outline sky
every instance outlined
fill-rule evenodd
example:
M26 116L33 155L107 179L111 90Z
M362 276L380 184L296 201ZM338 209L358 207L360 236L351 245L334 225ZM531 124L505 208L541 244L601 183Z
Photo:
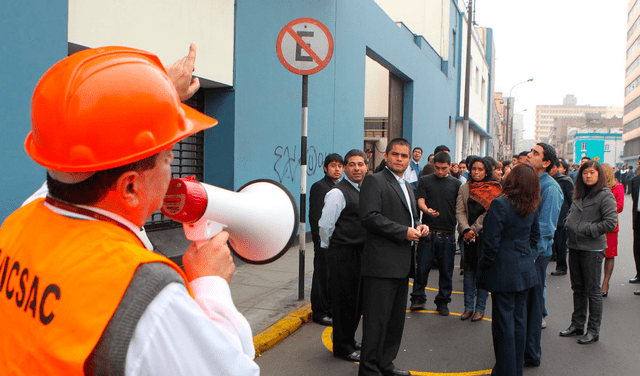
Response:
M516 99L514 107L516 113L523 111L525 132L524 138L533 138L536 105L561 105L566 94L574 94L579 105L608 106L623 107L624 91L628 0L541 0L531 1L509 0L475 0L475 21L479 26L492 28L495 48L495 92L502 92L506 97L511 92ZM514 86L531 78L532 82Z

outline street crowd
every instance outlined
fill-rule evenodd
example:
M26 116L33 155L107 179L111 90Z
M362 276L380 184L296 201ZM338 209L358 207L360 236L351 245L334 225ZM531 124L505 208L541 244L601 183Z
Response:
M491 295L493 344L496 361L492 375L523 375L523 367L538 367L541 363L541 332L546 326L546 270L550 261L557 261L552 276L570 275L574 307L568 328L558 334L563 337L578 336L577 343L585 345L598 341L603 311L603 298L607 296L617 250L618 214L623 210L625 192L632 194L635 214L639 184L630 167L615 168L584 156L578 165L569 166L549 144L541 143L509 160L497 161L491 157L470 156L458 163L452 162L448 146L438 145L421 169L423 150L400 138L389 142L382 161L375 169L371 163L371 151L351 150L343 157L337 154L327 155L324 165L325 176L311 187L309 220L314 244L314 270L311 298L314 322L333 327L333 354L336 358L360 362L358 375L410 375L409 371L396 368L393 362L400 347L407 303L409 280L413 280L409 310L420 311L427 309L426 287L431 269L438 269L438 291L434 298L435 309L441 316L448 316L456 252L460 254L460 268L463 275L464 309L460 320L479 321L483 318ZM355 338L360 319L362 323L362 342ZM629 282L640 283L637 275Z
M1 224L0 241L0 374L15 375L258 375L250 325L233 303L228 285L235 269L225 230L206 242L190 244L183 257L183 268L155 252L142 226L162 205L171 177L172 148L179 140L216 125L217 121L181 103L199 90L199 80L193 76L196 50L191 44L188 56L166 67L150 52L124 47L104 47L80 51L53 65L40 79L32 99L31 129L24 144L30 158L47 169L46 184ZM540 143L511 161L497 161L489 157L470 156L456 165L445 146L439 146L421 170L422 149L399 137L388 142L382 164L369 173L370 151L350 150L344 157L331 153L324 161L325 177L311 187L309 216L315 251L311 300L314 322L333 326L333 356L360 363L358 375L410 375L393 364L401 345L409 291L409 278L413 279L410 310L424 310L427 304L425 289L431 268L439 268L439 288L434 300L439 315L449 316L455 253L460 248L464 275L464 320L481 321L491 293L495 375L521 375L523 367L541 365L540 335L545 323L545 269L555 250L557 265L554 275L570 274L574 308L569 327L559 336L578 336L580 345L599 341L603 297L607 294L617 243L617 213L621 212L625 189L616 180L626 183L632 196L635 229L640 180L626 169L614 172L611 167L585 158L573 172L548 144ZM638 274L629 282L640 283L640 231L634 231L634 254ZM355 331L362 324L362 342L356 341Z

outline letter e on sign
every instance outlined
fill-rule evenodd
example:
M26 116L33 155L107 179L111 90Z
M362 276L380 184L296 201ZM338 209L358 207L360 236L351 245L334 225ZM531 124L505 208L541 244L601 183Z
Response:
M310 18L299 18L288 23L280 32L277 39L276 49L278 57L282 64L290 71L296 74L303 75L310 75L318 72L327 66L332 57L334 44L333 39L328 29L325 25L314 19Z

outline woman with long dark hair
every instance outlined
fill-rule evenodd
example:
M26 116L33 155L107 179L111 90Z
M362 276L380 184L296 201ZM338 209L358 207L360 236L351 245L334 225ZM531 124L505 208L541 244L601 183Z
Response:
M603 309L602 294L600 282L601 278L603 261L607 246L606 233L613 231L617 224L616 200L607 185L605 175L598 161L589 160L582 164L576 176L576 184L573 201L565 222L567 233L567 243L569 250L569 266L574 308L569 329L560 332L560 336L567 337L578 335L582 336L577 342L581 344L588 344L598 341ZM584 327L587 320L587 310L589 314L586 335L584 331Z
M463 279L464 285L464 302L465 308L460 320L466 320L470 318L474 321L478 321L483 318L488 294L486 290L476 288L476 272L481 248L483 224L484 218L492 200L502 194L502 185L492 177L493 170L490 161L473 156L468 159L470 170L470 179L460 187L457 199L456 208L459 236L464 239L464 275Z
M538 222L540 195L540 182L535 170L529 164L520 164L513 168L504 183L504 194L492 202L485 218L484 235L481 256L478 269L478 286L490 291L492 295L492 324L493 344L496 361L491 375L523 375L527 319L526 307L529 290L538 284L538 275L534 265L537 255L534 251L540 238Z

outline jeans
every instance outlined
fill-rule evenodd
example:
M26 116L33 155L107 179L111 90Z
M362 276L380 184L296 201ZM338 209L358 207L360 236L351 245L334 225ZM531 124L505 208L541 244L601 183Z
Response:
M547 256L539 256L536 260L535 265L539 278L539 283L530 289L527 302L527 332L524 358L526 363L531 364L536 366L540 365L541 359L541 332L542 318L545 311L545 307L543 294L546 277L546 271L551 255Z
M428 278L432 263L435 257L438 259L439 271L439 291L435 298L436 305L440 303L447 303L451 302L452 282L456 248L455 234L442 234L432 233L430 241L422 241L418 244L417 255L416 270L411 298L411 303L422 303L426 302L426 298L425 287L427 286Z
M464 301L465 311L470 311L485 312L486 307L486 303L488 296L488 291L480 288L476 288L476 273L464 271L464 276L463 283L464 297Z
M569 262L571 285L573 292L574 309L571 321L571 326L578 328L584 328L587 316L587 308L589 312L589 318L587 327L587 331L594 334L599 334L601 324L603 308L603 301L600 282L601 278L603 261L605 255L605 251L589 251L569 249Z

